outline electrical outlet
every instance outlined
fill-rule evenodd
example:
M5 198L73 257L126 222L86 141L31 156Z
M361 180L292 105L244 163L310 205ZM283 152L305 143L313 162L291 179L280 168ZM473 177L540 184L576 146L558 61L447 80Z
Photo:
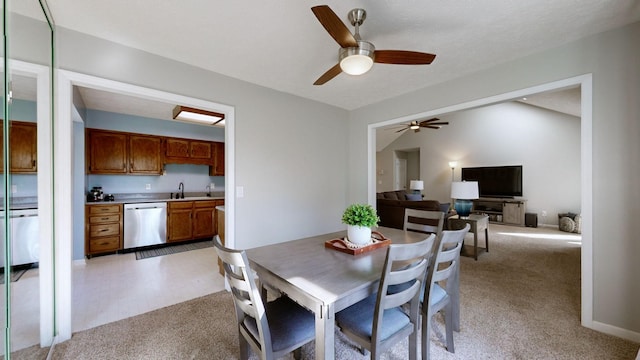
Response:
M547 215L546 209L545 211L544 209L541 213L542 217L546 217Z
M145 184L145 189L147 190L151 190L151 184Z
M18 188L17 185L11 185L11 193L14 194L18 192Z

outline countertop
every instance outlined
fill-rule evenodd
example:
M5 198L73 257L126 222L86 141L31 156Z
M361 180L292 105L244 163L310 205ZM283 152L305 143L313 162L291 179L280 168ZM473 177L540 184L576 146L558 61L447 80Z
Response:
M11 210L36 209L38 208L38 202L37 197L11 197L10 200L10 205L9 205ZM0 201L3 201L3 198L0 198Z
M87 205L115 204L134 203L161 202L186 201L209 200L224 200L224 192L212 192L210 197L202 192L197 193L185 193L185 199L179 199L171 198L171 194L165 193L143 193L121 194L114 194L114 201L108 201L86 202Z

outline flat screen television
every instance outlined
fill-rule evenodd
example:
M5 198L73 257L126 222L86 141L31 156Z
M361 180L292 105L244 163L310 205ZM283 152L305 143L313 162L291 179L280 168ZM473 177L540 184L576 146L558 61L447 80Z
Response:
M478 183L480 197L504 197L506 198L521 197L523 193L522 188L522 165L515 166L499 166L462 168L462 181L477 181Z

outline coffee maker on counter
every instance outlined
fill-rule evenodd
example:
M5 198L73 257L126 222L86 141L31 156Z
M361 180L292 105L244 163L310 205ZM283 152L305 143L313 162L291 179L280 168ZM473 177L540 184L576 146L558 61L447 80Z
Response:
M102 189L102 187L94 187L88 192L87 197L87 202L92 202L103 201L104 197Z

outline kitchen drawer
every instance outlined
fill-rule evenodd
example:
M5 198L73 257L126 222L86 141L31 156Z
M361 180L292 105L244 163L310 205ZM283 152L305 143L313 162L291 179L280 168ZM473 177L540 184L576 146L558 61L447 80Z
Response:
M120 236L112 236L110 237L102 237L90 240L89 245L90 249L88 250L92 253L97 252L110 251L114 251L120 249Z
M176 202L168 202L168 205L169 209L192 209L194 201L178 201Z
M118 235L120 234L120 224L116 223L115 224L91 225L89 231L90 237Z
M113 222L119 222L120 220L120 214L104 214L106 215L98 216L91 216L89 219L89 223L92 224L106 223Z
M116 214L120 212L121 205L115 204L113 205L92 205L88 206L89 210L89 215L92 216L108 213L116 213Z
M216 204L216 201L214 200L201 200L197 201L194 201L194 207L197 208L215 208Z

